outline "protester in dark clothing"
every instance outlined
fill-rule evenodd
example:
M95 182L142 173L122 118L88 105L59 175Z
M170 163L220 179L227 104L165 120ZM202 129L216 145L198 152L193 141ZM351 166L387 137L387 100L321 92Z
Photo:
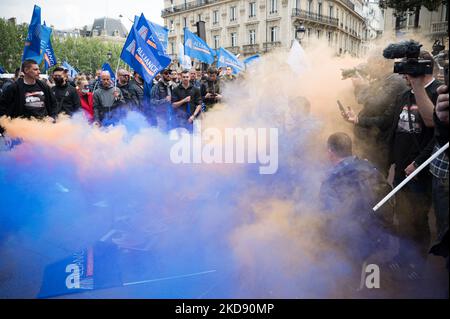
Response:
M21 76L21 68L17 68L15 71L14 76L12 79L7 79L3 84L0 91L0 95L3 91L4 93L8 87L19 79L19 77L23 77L23 73Z
M200 93L200 90L192 86L190 82L190 77L189 72L186 70L182 72L182 83L172 91L172 101L174 112L174 126L179 127L183 127L192 132L192 124L193 122L201 112L202 101Z
M94 124L98 125L101 124L107 125L116 123L116 122L122 115L120 112L120 106L124 105L125 102L121 93L120 89L113 86L111 80L110 75L108 71L103 71L101 74L101 84L99 88L94 92Z
M56 102L48 86L39 79L40 72L39 67L34 60L25 60L22 64L22 70L24 74L24 79L20 78L8 88L0 98L0 117L4 115L14 118L21 117L42 119L47 116L56 117Z
M406 76L408 83L412 88L397 98L393 110L393 123L389 134L390 156L390 163L395 164L394 186L399 184L415 169L417 161L427 153L427 146L433 137L434 132L432 120L433 107L437 98L436 88L440 85L430 74L418 77ZM401 239L399 253L396 259L399 266L413 267L419 277L426 258L430 242L430 231L428 221L428 215L431 205L431 176L428 170L423 170L397 193L396 212L398 219L398 233Z
M447 150L431 162L429 170L432 176L432 199L436 221L437 236L437 240L440 240L449 226L449 155ZM438 96L435 110L433 113L434 133L434 137L428 144L425 150L416 158L412 164L408 166L406 173L410 174L419 166L448 142L448 95L446 86L440 86L437 90ZM441 109L447 107L447 117L442 117L442 121L438 115Z
M375 166L366 160L362 160L353 155L351 138L346 133L335 133L329 137L327 144L330 161L334 166L327 175L321 186L320 193L320 201L323 211L327 213L329 219L328 224L330 240L341 246L350 258L361 265L368 257L385 248L388 242L388 234L392 231L393 219L393 200L389 202L374 214L372 207L392 189L383 175Z
M133 75L133 79L129 81L129 85L130 91L132 91L135 97L137 98L138 102L139 109L142 110L142 105L144 98L144 82L140 75L135 71Z
M387 177L389 169L387 137L386 133L392 123L392 119L386 120L386 114L393 115L388 109L395 101L397 96L403 93L407 88L406 82L404 78L397 74L391 74L392 66L383 61L375 60L375 65L366 68L368 73L371 69L371 81L364 84L361 84L365 81L359 78L353 80L358 103L363 104L363 108L357 115L350 109L344 116L345 119L354 124L354 129L355 143L361 152L363 157L372 161ZM385 74L387 70L390 74Z
M201 82L197 77L197 73L195 69L191 69L190 71L191 83L193 86L199 89L201 88Z
M56 102L56 114L64 113L70 116L79 111L81 107L79 95L74 87L67 83L67 79L64 74L64 69L59 67L58 67L53 70L52 75L53 79L56 85L50 89L55 98Z
M164 131L168 130L173 126L172 121L173 114L171 101L172 97L172 91L170 85L170 70L162 70L162 76L157 84L152 88L151 97L151 104L155 111L156 118L158 127Z
M92 92L93 92L98 88L100 87L101 81L100 75L102 71L103 70L96 70L95 77L91 79L89 83L91 93Z
M136 91L134 86L130 84L130 75L127 70L123 69L119 69L117 73L118 81L116 86L120 89L126 104L130 106L131 107L139 107L140 103L139 98Z
M221 92L222 94L221 88L220 81L217 76L217 70L210 68L208 71L208 79L202 83L201 88L201 94L202 98L207 110L213 107L217 103L221 101L222 97Z

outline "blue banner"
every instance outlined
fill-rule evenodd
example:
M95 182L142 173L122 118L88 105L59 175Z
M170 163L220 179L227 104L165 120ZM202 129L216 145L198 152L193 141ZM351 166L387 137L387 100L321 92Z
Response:
M134 25L137 31L141 36L153 49L157 50L159 55L168 57L166 53L166 48L160 40L157 33L153 27L152 28L151 22L148 21L142 13L140 17L136 16Z
M243 62L246 66L251 64L259 60L260 59L260 55L258 54L251 56L245 59Z
M171 63L171 59L169 57L160 55L158 50L148 44L144 38L138 32L135 25L133 25L130 31L121 53L121 59L137 72L144 79L146 83L152 83L153 78L161 71L167 67ZM151 32L150 28L148 31L147 38ZM156 39L156 41L160 41Z
M151 27L161 43L162 44L165 51L163 52L167 52L168 44L168 40L169 30L165 27L158 24L152 22L148 20L149 26Z
M41 55L41 41L40 37L41 29L41 8L35 4L32 16L28 30L27 38L26 38L24 50L22 58L22 62L27 59L31 59L35 60L38 64L43 60L37 61Z
M44 71L46 71L51 67L56 65L57 63L56 57L53 50L51 42L51 38L50 36L47 44L44 50L44 56L43 54L44 64ZM43 26L45 27L46 25L45 20ZM41 45L43 44L41 40Z
M52 47L51 41L49 41L44 53L44 69L45 71L49 69L51 67L56 65L57 64L57 60Z
M69 71L69 76L73 78L79 73L66 61L64 61L62 65L63 67Z
M186 28L184 28L184 45L185 55L203 62L210 64L214 63L214 54L215 56L214 50L209 47L204 40L199 37L191 32Z
M102 71L108 71L110 73L111 81L114 82L116 81L116 77L114 72L109 63L104 63L102 66Z
M238 73L244 70L245 66L243 62L239 61L237 57L233 54L227 50L222 47L218 49L217 54L218 59L217 64L218 67L230 67L232 68L234 73Z

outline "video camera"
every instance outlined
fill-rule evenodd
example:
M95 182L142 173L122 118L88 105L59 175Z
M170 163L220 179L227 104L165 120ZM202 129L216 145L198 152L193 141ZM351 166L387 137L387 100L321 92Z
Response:
M423 59L419 58L420 54L420 49L422 45L415 41L412 40L408 41L404 41L397 44L391 44L383 50L383 56L388 59L402 59L402 61L395 62L394 67L394 73L411 75L411 76L415 77L433 73L433 60Z

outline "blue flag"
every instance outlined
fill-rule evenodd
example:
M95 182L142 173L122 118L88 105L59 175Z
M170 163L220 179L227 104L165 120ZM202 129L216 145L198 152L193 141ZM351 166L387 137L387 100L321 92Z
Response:
M236 56L227 50L221 47L217 52L218 61L217 64L218 67L230 67L232 68L234 73L238 73L244 70L245 69L245 65L241 61L240 62Z
M56 65L57 64L57 60L52 47L51 41L49 41L46 49L44 53L44 69L45 71L49 69L51 67Z
M5 71L4 67L0 66L0 74L2 74L6 73L6 69Z
M46 71L51 67L56 65L57 63L56 57L53 50L51 42L51 38L49 36L49 39L44 51L43 60L44 58L44 71ZM45 21L43 26L46 26Z
M200 61L210 64L214 63L214 56L215 54L213 50L207 45L205 41L196 35L191 32L186 28L184 28L184 45L185 55L192 57L190 58L195 58Z
M148 44L137 31L137 30L134 24L130 31L121 53L121 59L137 72L145 81L147 83L152 83L153 78L161 71L167 67L171 63L171 59L165 56L161 56L158 51L158 50ZM152 30L148 30L147 38L151 31ZM156 39L156 41L160 41Z
M145 41L149 45L155 50L157 51L159 55L168 57L166 53L166 50L163 45L160 41L154 29L150 24L143 14L139 17L135 17L135 21L134 25L138 33Z
M24 50L22 58L22 62L27 59L35 59L40 57L41 53L40 48L41 50L41 41L40 37L41 29L41 8L35 4L30 24L28 30L27 38L26 38ZM39 63L42 61L35 61Z
M244 60L243 62L246 66L251 64L259 60L260 59L260 55L258 54L251 56Z
M102 66L102 71L108 71L110 73L111 81L114 82L116 81L116 77L114 72L111 67L109 63L104 63Z
M153 30L163 47L164 48L164 52L167 52L169 30L165 27L155 23L148 21L149 25Z
M63 67L69 71L69 73L70 77L74 78L78 73L67 61L64 61L62 65Z

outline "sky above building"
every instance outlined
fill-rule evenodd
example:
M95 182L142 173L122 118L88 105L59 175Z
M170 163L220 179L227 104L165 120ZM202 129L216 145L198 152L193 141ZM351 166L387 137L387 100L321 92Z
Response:
M41 11L42 21L45 21L47 25L53 25L56 29L60 30L80 28L86 25L92 25L95 18L100 18L105 16L119 19L119 15L122 15L121 21L127 29L131 28L133 17L144 13L146 18L156 23L163 24L163 20L161 17L161 12L163 8L163 0L64 0L0 0L0 17L8 19L12 17L16 18L18 23L29 23L31 19L33 8L35 4L41 7Z

